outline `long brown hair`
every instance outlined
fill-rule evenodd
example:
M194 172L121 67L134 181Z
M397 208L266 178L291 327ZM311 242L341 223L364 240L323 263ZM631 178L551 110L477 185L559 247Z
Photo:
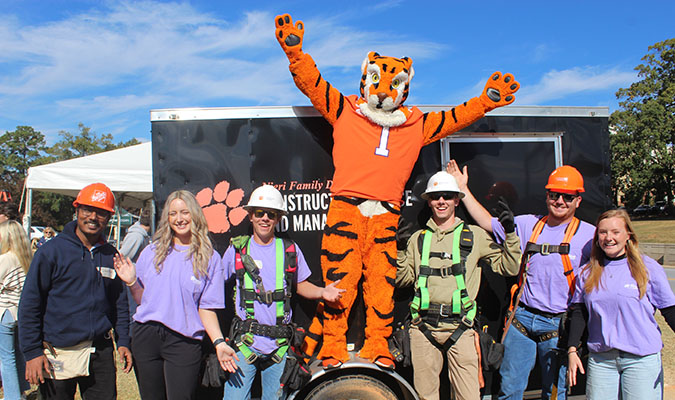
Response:
M623 220L625 224L625 228L629 236L626 246L626 256L631 274L637 283L640 298L644 297L649 277L648 272L642 259L638 244L639 244L637 236L634 230L629 216L625 210L608 210L600 215L596 223L596 228L603 219L618 218ZM589 275L585 282L585 293L589 293L601 285L601 276L603 272L605 255L598 242L598 230L597 227L594 235L590 260L584 270L589 270Z
M193 273L196 278L203 276L207 276L209 262L213 254L213 246L208 234L208 227L207 222L202 210L195 197L191 192L184 190L178 190L173 192L168 196L164 205L158 227L153 238L153 242L156 247L156 251L154 261L156 270L159 274L163 263L170 251L173 251L173 239L174 233L169 224L168 218L169 210L169 206L173 200L179 199L184 201L191 215L191 237L189 249L187 257L192 260L193 268Z

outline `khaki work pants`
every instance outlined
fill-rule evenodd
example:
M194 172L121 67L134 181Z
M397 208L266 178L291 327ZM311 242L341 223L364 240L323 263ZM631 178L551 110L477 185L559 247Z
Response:
M480 396L478 355L476 349L474 339L475 333L473 329L467 329L456 343L447 351L448 369L448 375L456 400L479 400ZM443 352L433 345L420 330L411 325L410 332L410 339L412 363L414 372L414 386L421 400L439 400L440 376L443 365ZM453 332L432 332L435 339L442 344L450 337Z

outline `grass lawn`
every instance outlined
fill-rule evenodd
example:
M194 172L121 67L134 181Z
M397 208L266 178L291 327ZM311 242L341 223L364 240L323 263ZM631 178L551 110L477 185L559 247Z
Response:
M633 225L640 242L647 243L675 243L675 235L672 233L675 232L675 220L634 220Z

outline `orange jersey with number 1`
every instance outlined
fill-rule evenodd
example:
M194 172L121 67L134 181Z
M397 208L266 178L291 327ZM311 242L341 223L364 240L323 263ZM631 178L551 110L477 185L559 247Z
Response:
M390 128L384 128L371 122L362 114L356 103L357 95L345 96L345 108L333 126L334 145L333 150L333 159L335 170L331 192L335 195L339 195L384 201L400 205L404 188L424 143L423 130L423 113L416 107L411 107L412 114L404 124Z

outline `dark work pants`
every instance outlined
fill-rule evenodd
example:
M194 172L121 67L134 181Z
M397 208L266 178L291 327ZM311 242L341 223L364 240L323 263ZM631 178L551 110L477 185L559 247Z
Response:
M201 341L186 337L156 322L135 323L133 327L132 344L132 352L137 369L139 386L141 398L145 400L171 400L194 399L195 393L198 383L198 377L202 359Z
M46 379L44 384L41 384L39 389L42 399L57 400L73 400L78 385L83 400L114 400L117 398L116 383L116 370L112 340L108 339L102 339L94 341L95 352L90 355L89 376L75 378L64 380L58 380Z

